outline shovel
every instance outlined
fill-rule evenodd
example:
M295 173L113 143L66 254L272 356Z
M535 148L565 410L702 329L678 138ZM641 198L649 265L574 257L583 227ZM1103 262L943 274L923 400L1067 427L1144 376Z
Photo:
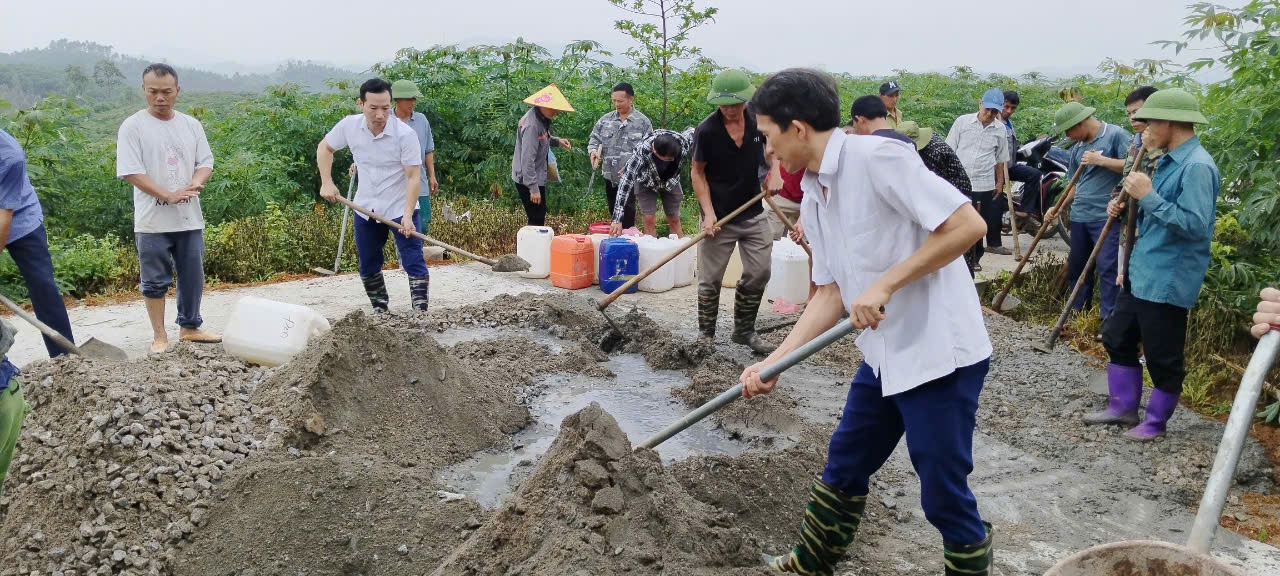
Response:
M796 234L796 230L793 223L790 220L778 207L770 195L766 194L764 200L779 219L789 233ZM812 253L807 241L805 238L801 237L799 241L799 245L806 253L811 261L812 259Z
M624 333L613 319L605 312L606 308L632 287L677 257L682 253L707 237L707 232L704 230L687 241L680 247L656 263L632 278L609 294L596 306L620 337ZM767 196L767 191L762 189L760 193L715 223L714 227L718 228L726 224L748 208L757 203Z
M772 379L817 352L854 331L855 327L848 320L840 320L835 326L761 370L759 374L761 379L765 381ZM642 442L637 448L655 448L665 441L741 397L743 385L739 383Z
M1034 350L1044 353L1048 353L1052 351L1071 312L1072 305L1088 279L1089 270L1092 270L1108 235L1117 218L1110 215L1099 235L1099 240L1095 245L1078 278L1055 325L1044 343L1031 346ZM1143 148L1138 153L1134 165L1134 170L1139 170L1147 149ZM1120 195L1121 202L1128 202L1130 198L1127 193L1122 191ZM1101 281L1107 281L1104 277Z
M1208 552L1218 525L1249 430L1266 374L1274 364L1280 345L1280 326L1273 326L1272 331L1265 335L1255 349L1234 400L1206 487L1185 546L1156 541L1132 541L1107 544L1089 549L1063 560L1046 572L1046 576L1101 576L1113 574L1193 574L1203 576L1243 576L1243 572L1210 556Z
M1010 180L1007 164L1003 164L1002 167L1004 179L1004 188L1003 193L1007 199L1009 213L1010 217L1012 242L1014 247L1013 254L1015 261L1022 260L1022 253L1020 249L1020 233L1018 227L1017 218L1016 205L1012 196Z
M325 276L332 276L336 274L340 267L341 256L346 234L346 223L350 212L350 208L344 206L343 217L341 221L340 236L337 252L332 270L319 267L312 268L312 271ZM349 202L352 198L353 192L355 187L356 175L353 170L350 179L346 197Z
M1017 259L1018 263L1002 290L993 301L992 308L1001 313L1006 313L1020 306L1021 302L1009 292L1017 278L1033 254L1042 237L1052 224L1052 220L1046 219L1041 226L1027 250L1022 258ZM1084 168L1082 164L1074 173L1062 195L1061 194L1053 209L1056 213L1060 213L1061 209L1074 195L1076 183Z
M436 240L420 232L414 231L411 236L418 238L429 244L440 247L495 268L499 262L464 250L446 243ZM391 219L374 213L346 199L339 197L336 201L353 210L369 218L379 222L398 231L401 225ZM529 264L522 259L524 270L528 270ZM505 255L501 260L508 260ZM503 271L518 271L516 270L499 270Z
M23 309L2 294L0 294L0 302L17 316L35 327L44 335L49 338L70 353L93 358L112 360L127 360L129 356L121 349L91 337L79 347Z

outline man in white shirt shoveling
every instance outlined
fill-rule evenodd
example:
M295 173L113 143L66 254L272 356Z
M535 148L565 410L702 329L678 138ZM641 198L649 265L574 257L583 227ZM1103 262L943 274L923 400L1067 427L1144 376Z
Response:
M992 350L983 321L979 299L961 255L986 233L986 224L964 195L925 167L912 145L894 139L850 136L840 131L840 101L834 80L823 72L789 68L772 76L759 87L750 102L763 134L786 165L806 167L801 215L813 254L812 278L819 287L795 327L773 354L741 375L745 398L772 392L778 380L761 381L760 370L834 326L847 308L854 326L863 330L856 343L866 358L852 382L842 417L831 439L827 465L813 483L801 531L801 541L791 552L764 560L774 571L830 576L853 540L867 500L869 477L883 465L905 433L910 458L921 482L921 503L926 517L943 535L945 574L990 574L991 526L982 520L966 478L973 470L972 443L976 413Z

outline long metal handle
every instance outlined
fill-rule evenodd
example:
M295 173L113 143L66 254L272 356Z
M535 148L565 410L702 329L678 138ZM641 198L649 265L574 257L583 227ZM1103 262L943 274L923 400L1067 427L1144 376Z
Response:
M1188 548L1201 553L1207 553L1219 521L1250 426L1255 414L1257 400L1263 387L1265 377L1273 365L1280 347L1280 333L1274 330L1265 334L1255 349L1234 399L1231 410L1204 493L1187 542Z
M78 355L83 355L82 351L73 343L56 331L36 318L35 316L25 311L14 302L0 293L0 302L20 318L35 327L44 335L49 338L69 352Z
M350 207L344 206L342 219L340 225L340 238L333 268L335 274L339 271L342 252L345 240L347 219L350 213ZM355 183L357 175L352 173L350 179L346 199L351 202L355 187Z
M703 231L689 240L682 246L669 254L662 260L638 274L617 288L603 299L598 306L599 311L603 311L624 293L650 275L691 247L704 239L707 234ZM715 223L714 227L721 227L750 207L760 202L767 192L764 190L738 208Z
M822 349L854 331L854 326L847 320L840 320L837 325L761 370L760 375L762 380L772 379ZM640 448L653 448L741 397L743 386L739 383L652 436L638 446Z
M411 235L422 240L427 243L450 250L463 256L490 266L494 266L497 263L491 259L483 257L434 239L420 232L414 231ZM383 216L374 213L346 199L339 197L336 200L355 211L383 224L394 229L399 229L400 225L392 220Z
M1017 225L1017 220L1016 205L1012 196L1012 187L1007 164L1004 164L1002 169L1004 178L1004 188L1003 193L1006 194L1010 218L1012 242L1014 246L1013 257L1017 260L1021 260L1020 235Z
M1028 248L1023 258L1018 260L1018 263L1004 287L993 302L992 308L999 310L1002 304L1022 270L1029 261L1037 246L1045 233L1052 224L1051 220L1046 218ZM1075 172L1054 206L1054 210L1060 212L1065 203L1074 193L1076 183L1084 168L1082 164Z

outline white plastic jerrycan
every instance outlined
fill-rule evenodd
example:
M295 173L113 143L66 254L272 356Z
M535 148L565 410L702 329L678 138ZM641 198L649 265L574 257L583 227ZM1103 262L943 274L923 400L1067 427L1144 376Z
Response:
M658 239L651 236L642 236L635 239L639 249L639 267L642 272L655 265L669 254L668 245L670 241L663 239ZM664 292L670 290L674 285L674 268L669 262L640 281L638 286L639 290L647 292Z
M695 279L697 267L697 245L694 245L677 256L672 262L675 266L675 278L674 287L680 287L687 286L693 283ZM680 238L673 234L668 237L673 242L672 249L678 249L686 244L690 238Z
M551 262L551 247L555 234L552 228L543 226L524 226L517 232L517 256L530 263L530 270L519 273L522 277L536 279L546 278L550 276Z
M802 304L808 299L810 279L807 253L797 244L786 237L773 243L771 259L771 277L766 289L766 299L780 298L791 304Z
M311 339L327 332L331 325L322 315L308 307L249 296L245 296L237 301L223 335L223 345L226 352L251 363L266 366L276 366L286 363L305 348Z

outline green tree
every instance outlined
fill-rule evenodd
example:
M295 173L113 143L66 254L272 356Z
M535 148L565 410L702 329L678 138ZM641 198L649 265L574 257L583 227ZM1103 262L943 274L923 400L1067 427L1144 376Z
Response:
M624 19L615 21L615 28L638 42L639 46L628 49L626 53L642 68L659 75L662 89L662 127L666 128L668 123L669 85L675 62L696 57L701 54L701 49L686 42L691 31L709 22L713 22L718 9L712 7L697 9L693 0L608 0L612 4L635 15L650 19L646 22Z
M68 65L64 71L66 77L68 94L72 96L84 96L91 84L90 79L80 67L75 65Z
M104 58L97 61L94 66L93 77L94 83L101 88L113 92L125 81L125 77L113 61Z

